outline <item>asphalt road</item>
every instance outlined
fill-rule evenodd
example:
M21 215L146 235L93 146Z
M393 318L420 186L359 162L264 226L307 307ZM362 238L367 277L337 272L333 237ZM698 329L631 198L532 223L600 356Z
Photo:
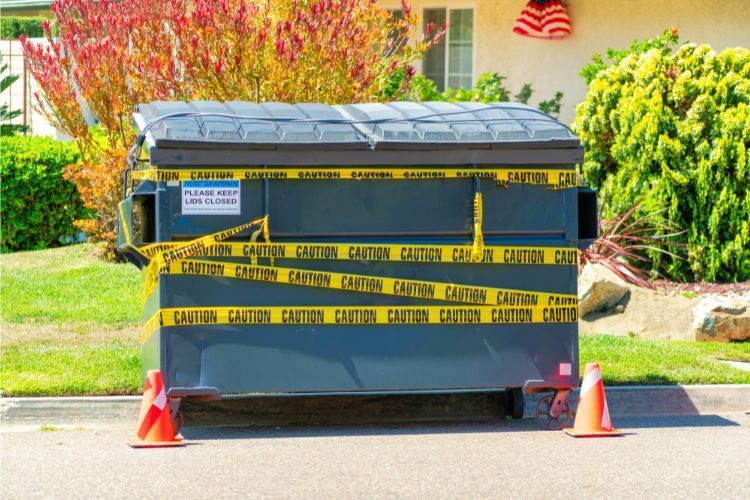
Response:
M558 432L540 431L533 420L472 423L249 428L191 428L183 432L191 444L183 448L133 450L126 445L128 429L9 432L1 433L0 496L4 499L37 497L138 498L274 497L291 498L341 497L370 498L374 497L591 498L750 498L750 414L675 418L615 419L615 424L629 434L619 438L575 439Z

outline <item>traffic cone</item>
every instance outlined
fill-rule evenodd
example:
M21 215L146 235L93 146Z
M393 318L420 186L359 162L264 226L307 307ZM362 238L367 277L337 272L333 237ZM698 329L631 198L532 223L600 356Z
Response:
M565 433L574 437L618 436L624 434L613 428L608 410L600 368L598 363L590 363L586 365L581 387L577 411L572 429L565 429Z
M144 386L143 395L139 419L139 424L136 437L129 439L128 444L132 447L151 447L184 446L182 439L175 437L171 419L170 410L160 370L150 370L147 374Z

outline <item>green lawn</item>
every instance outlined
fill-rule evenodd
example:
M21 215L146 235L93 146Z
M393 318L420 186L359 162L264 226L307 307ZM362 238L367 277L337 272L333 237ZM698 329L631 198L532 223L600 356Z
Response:
M140 271L132 265L105 263L92 256L93 245L83 244L56 249L0 255L1 278L0 283L2 338L0 388L4 396L112 394L128 394L140 391L140 350L138 344L138 324L140 317Z
M132 265L107 263L97 259L91 255L94 249L89 243L48 250L0 255L2 307L0 313L1 324L12 323L64 325L68 326L94 324L118 328L136 324L140 317L140 271Z
M750 383L750 372L737 369L720 362L720 360L750 361L750 343L703 343L684 341L665 341L643 340L612 336L582 336L579 340L581 373L586 363L600 362L604 383L608 385L659 385L682 384L719 384Z
M90 255L94 248L90 245L78 245L65 248L0 256L2 275L0 280L2 335L0 390L4 396L133 394L140 391L140 349L138 343L138 322L140 314L140 273L132 265L103 263ZM721 364L720 359L750 361L750 344L717 344L665 341L650 341L610 336L580 338L581 367L594 360L601 364L605 385L628 385L750 383L750 373Z

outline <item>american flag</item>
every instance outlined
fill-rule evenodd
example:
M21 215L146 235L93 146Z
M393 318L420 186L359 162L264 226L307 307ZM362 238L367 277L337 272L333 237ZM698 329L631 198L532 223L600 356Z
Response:
M570 21L564 6L560 0L530 0L517 19L513 29L514 32L520 35L538 38L549 39L561 39L570 35L571 31Z

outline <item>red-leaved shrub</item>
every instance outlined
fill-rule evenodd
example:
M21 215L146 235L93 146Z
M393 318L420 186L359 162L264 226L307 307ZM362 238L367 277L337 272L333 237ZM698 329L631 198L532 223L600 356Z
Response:
M127 149L135 140L129 117L135 105L156 100L189 100L193 99L339 103L373 101L383 98L390 78L396 70L413 76L413 63L444 35L445 27L430 27L427 35L410 43L418 20L404 0L401 17L378 7L374 0L251 1L247 0L118 0L55 0L51 7L57 22L59 38L52 38L49 22L44 27L48 42L43 44L21 39L28 66L42 91L34 97L36 106L56 128L74 137L82 155L82 163L69 168L66 175L76 183L86 206L96 214L94 219L77 222L93 239L106 242L113 250L116 230L114 211ZM92 132L86 119L83 102L104 131L104 138ZM406 91L408 77L399 91Z

